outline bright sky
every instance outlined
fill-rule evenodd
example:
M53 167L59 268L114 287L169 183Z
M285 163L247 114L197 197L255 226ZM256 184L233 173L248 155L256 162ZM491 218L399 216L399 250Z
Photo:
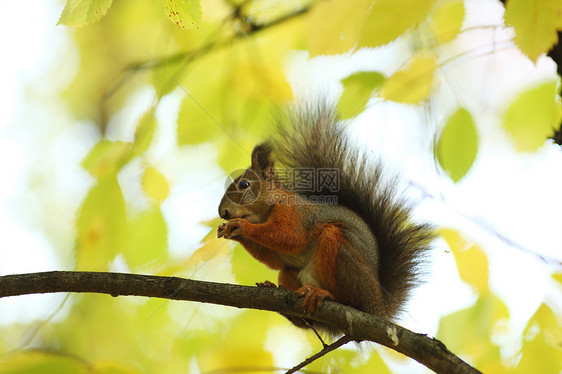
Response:
M561 198L562 184L562 151L550 142L534 154L517 154L498 125L501 109L511 94L542 80L555 78L555 64L543 57L534 66L512 46L494 55L485 54L494 48L504 48L511 33L494 28L480 28L463 35L450 53L453 57L469 49L473 52L442 68L443 87L434 109L429 111L373 101L352 127L352 134L378 153L410 183L415 184L412 193L421 203L418 214L445 226L459 228L481 244L489 258L492 289L509 305L515 334L545 298L561 314L562 306L555 296L555 286L549 275L555 269L517 247L562 260ZM100 136L92 124L74 122L62 104L54 100L51 93L63 89L76 71L77 57L66 28L55 26L61 7L59 2L0 2L0 31L2 35L3 58L0 62L0 212L0 275L56 269L72 269L72 235L74 214L92 181L79 166L79 162ZM210 147L168 151L173 143L175 114L181 97L179 92L165 99L158 111L161 143L151 150L155 162L172 182L172 195L163 207L170 229L170 248L175 253L194 247L206 231L197 222L215 217L225 175L214 163L214 155ZM351 57L320 58L308 62L304 53L296 53L288 67L288 76L297 93L340 89L336 82L353 71L374 68L389 75L395 70L398 62L407 60L409 52L404 42L374 51L363 51ZM476 164L466 178L456 185L437 173L430 145L436 113L449 113L460 104L466 106L476 119L481 143ZM442 242L436 251L430 282L417 292L404 323L415 330L434 333L439 315L468 305L475 299L472 290L458 279L453 258ZM46 316L56 307L60 295L0 299L0 324ZM108 133L111 139L131 139L134 124L152 98L153 92L147 88L138 93L112 123ZM500 9L486 1L470 0L465 26L498 25L502 22ZM127 181L138 177L134 164L119 175L128 201L134 204L141 192L127 187ZM55 245L69 254L65 260L54 258L50 252ZM498 238L497 233L510 239L516 246ZM196 211L202 213L195 218L187 213ZM210 156L200 161L201 151ZM64 62L57 59L64 52Z

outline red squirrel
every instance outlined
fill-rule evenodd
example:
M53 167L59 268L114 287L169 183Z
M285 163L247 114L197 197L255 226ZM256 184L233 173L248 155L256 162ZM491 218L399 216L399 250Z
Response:
M392 319L401 311L411 290L418 282L420 266L433 237L431 225L414 223L411 218L411 207L395 192L392 184L383 181L383 169L379 162L373 162L348 139L334 109L327 104L293 111L279 119L276 136L266 142L255 147L251 156L251 166L229 186L219 206L219 216L227 221L218 227L218 236L240 242L252 256L272 269L279 270L279 287L298 292L307 311L314 312L325 299L330 299L385 319ZM288 317L298 327L310 327L310 323L299 319ZM275 170L274 159L287 168ZM335 177L335 183L327 183L322 177ZM267 281L257 286L276 286Z

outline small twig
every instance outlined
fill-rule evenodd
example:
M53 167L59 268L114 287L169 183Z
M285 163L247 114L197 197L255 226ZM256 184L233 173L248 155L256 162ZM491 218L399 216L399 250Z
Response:
M329 345L325 345L321 351L310 357L286 372L285 374L291 374L296 372L303 368L307 365L313 362L319 358L340 347L341 346L346 344L355 339L345 335L335 342Z
M324 348L328 347L328 346L324 341L317 330L309 321L305 319L306 324L308 325L315 334L320 341Z

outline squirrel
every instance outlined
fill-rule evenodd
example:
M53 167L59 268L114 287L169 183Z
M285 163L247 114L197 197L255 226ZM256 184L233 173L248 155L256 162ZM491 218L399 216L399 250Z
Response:
M294 291L302 298L305 311L314 312L327 298L390 321L400 313L411 290L419 282L421 265L434 237L432 225L414 223L411 217L412 206L395 191L394 185L383 180L383 167L380 161L371 162L364 151L358 150L345 133L334 108L327 103L290 111L278 119L276 136L254 148L251 155L251 166L229 185L218 208L220 217L227 221L218 226L218 236L240 242L252 256L272 269L279 270L278 281L280 287ZM285 316L298 327L311 328L312 321ZM336 175L335 183L324 183L331 173ZM287 168L275 170L274 159ZM257 286L276 287L272 282L267 281Z

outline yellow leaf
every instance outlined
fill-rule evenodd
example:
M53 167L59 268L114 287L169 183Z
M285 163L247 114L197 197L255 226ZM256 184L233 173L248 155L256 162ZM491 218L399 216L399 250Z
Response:
M257 282L262 282L265 280L276 282L278 273L257 260L248 253L242 245L236 245L232 251L232 271L238 284L253 285Z
M167 257L167 225L161 211L157 207L153 207L151 210L145 211L134 217L129 224L127 242L122 252L124 258L131 269L137 269L148 264L156 262L161 262Z
M211 260L219 256L224 257L229 251L230 246L229 246L228 242L223 239L216 238L216 228L210 231L215 235L208 240L207 240L203 246L194 252L184 264L184 268L192 267Z
M216 119L209 113L207 109L203 109L199 104L192 96L186 95L181 103L177 123L177 136L178 145L194 145L214 140L218 136L223 133L222 124L215 122Z
M68 373L73 373L77 374L84 373L90 373L89 366L83 361L70 355L48 353L37 351L24 351L1 356L3 357L0 360L0 374L25 373L41 373L45 374Z
M509 317L507 306L496 296L492 293L488 293L479 297L473 306L459 310L441 318L438 331L436 337L445 343L449 349L458 355L471 358L471 363L485 373L504 373L505 371L501 361L499 348L492 339L495 328Z
M376 47L391 42L411 28L415 26L423 20L432 8L435 0L376 0L369 9L368 14L364 21L359 42L359 47ZM362 19L350 19L349 22L360 22Z
M131 368L127 367L120 363L105 361L97 362L94 367L90 374L138 374L138 371Z
M84 159L81 164L90 174L98 178L116 174L122 167L130 161L133 156L132 147L132 143L123 142L119 141L113 142L107 140L103 140L96 144Z
M437 66L437 62L435 58L431 56L422 54L414 55L405 68L400 70L390 77L382 87L379 94L383 98L397 102L409 104L417 104L426 98L430 93L433 86L434 72Z
M234 139L229 136L223 136L218 146L219 151L218 162L221 167L229 174L240 169L244 170L250 166L250 153L253 147L256 143L255 141L251 141L247 137L243 139Z
M541 147L544 143L547 137L552 136L555 130L559 128L562 115L562 110L558 93L558 82L553 81L544 83L521 94L512 102L504 115L503 124L505 130L509 132L517 150L529 152L534 151Z
M349 77L342 80L344 90L338 104L338 111L343 119L349 118L362 112L374 89L379 86L384 80L384 76L376 72L361 72L350 75Z
M142 178L142 185L143 189L147 196L154 200L158 204L162 203L167 197L169 192L169 186L167 181L163 174L162 174L156 169L152 167L147 167Z
M78 235L76 244L77 262L80 270L105 270L108 264L122 248L126 232L126 216L124 199L119 185L116 176L111 176L99 180L97 184L90 190L81 207L77 221Z
M257 40L256 43L242 43L233 47L224 57L229 60L228 68L225 76L227 86L240 91L251 98L260 99L266 98L276 103L285 103L293 98L292 91L285 74L282 57L275 47L278 39L270 37L262 40ZM266 43L274 43L271 45Z
M78 27L84 26L96 22L106 14L112 3L112 0L91 0L87 1L81 0L67 0L66 4L60 17L56 25L62 25Z
M356 369L356 372L365 373L390 374L391 372L380 355L375 349L369 355L369 359L364 363Z
M460 278L465 282L471 285L478 293L483 294L488 293L488 261L486 255L479 246L471 243L461 236L456 230L450 229L441 229L440 234L445 240L453 252L457 266Z
M523 343L521 351L521 359L518 364L514 373L518 374L533 373L559 374L562 369L562 348L560 344L562 341L562 328L559 316L556 316L546 304L542 304L537 311L529 321L523 336ZM540 356L540 360L536 359Z
M203 372L218 372L234 368L273 368L273 358L271 352L265 349L264 342L267 330L278 317L273 314L262 311L247 310L235 318L231 323L225 337L221 340L221 344L212 345L197 355L199 368ZM248 371L240 370L239 372L250 372Z
M369 5L373 1L365 0L350 0L346 1L336 0L319 1L310 12L307 18L307 34L308 50L311 57L318 55L327 55L343 53L348 51L356 45L359 37L359 33Z
M190 29L200 24L202 15L200 0L162 0L165 8L166 14L170 20L180 29Z
M134 142L135 147L138 152L143 152L147 150L151 142L156 129L156 120L154 112L155 108L152 108L144 114L140 119L135 131L135 135Z
M307 369L314 373L372 373L381 374L385 372L384 369L380 371L376 370L372 367L357 368L353 366L359 361L359 352L345 349L337 349L330 354L319 359L307 366Z
M558 0L509 0L506 5L505 16L505 23L514 27L515 33L515 43L522 52L534 61L543 53L545 53L558 42L557 30L562 30L562 1Z
M442 43L451 41L456 38L461 29L463 22L465 12L464 5L464 1L460 0L455 0L451 1L447 0L443 0L432 13L430 21L432 22L434 28L437 41Z

